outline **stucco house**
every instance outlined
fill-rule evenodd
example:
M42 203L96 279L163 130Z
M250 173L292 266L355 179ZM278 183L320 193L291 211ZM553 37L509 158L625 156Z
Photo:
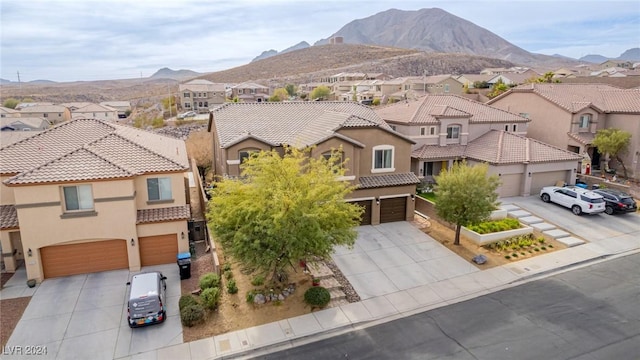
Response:
M182 109L186 111L195 111L201 113L207 113L210 108L223 104L226 100L226 94L227 86L223 83L214 83L210 81L202 79L197 79L179 85L179 96Z
M46 129L50 127L51 123L47 119L38 117L11 117L7 118L0 118L0 131L41 131Z
M118 114L118 110L108 106L91 103L71 111L72 118L89 118L106 121L117 121L119 117Z
M1 205L0 210L0 236L3 260L8 271L14 271L20 259L24 261L28 278L40 281L46 278L118 269L138 270L143 266L175 262L177 252L188 251L188 223L190 208L186 198L185 185L189 168L184 141L117 124L93 119L74 119L7 146L0 148Z
M20 117L21 115L20 111L10 108L0 106L0 118L13 118Z
M70 111L67 107L60 105L36 105L32 106L27 106L20 109L21 117L41 117L45 118L53 124L58 124L62 122L70 120L72 116Z
M411 88L417 95L434 94L452 94L461 95L463 92L463 83L458 80L450 74L445 74L441 75L437 75L418 77L410 77Z
M255 83L251 82L245 82L233 86L229 89L231 93L230 98L237 98L241 101L246 102L261 102L266 101L269 97L269 88L260 84Z
M419 180L411 170L411 149L413 141L394 131L369 107L353 102L317 102L260 103L228 103L211 112L208 126L213 138L213 167L216 177L233 177L241 175L241 162L255 151L282 150L284 145L300 147L313 147L311 156L323 157L341 146L348 170L342 180L349 181L358 187L347 200L365 207L362 224L377 224L387 222L409 220L413 218L415 190Z
M450 168L454 161L465 159L471 164L482 162L489 164L489 173L499 175L502 183L498 190L500 197L517 196L526 196L538 192L543 186L552 185L559 181L575 183L575 172L580 156L526 137L529 120L525 117L489 106L479 102L457 95L429 95L416 101L408 101L377 109L376 112L391 126L414 141L412 156L412 169L424 182L431 182L444 169Z
M512 89L487 103L494 107L521 114L531 119L528 130L528 136L560 148L582 155L588 155L595 169L602 167L604 158L591 144L598 129L615 128L630 132L632 136L628 152L621 155L630 175L640 177L640 91L636 89L622 89L607 85L597 84L547 84L542 83L523 85Z

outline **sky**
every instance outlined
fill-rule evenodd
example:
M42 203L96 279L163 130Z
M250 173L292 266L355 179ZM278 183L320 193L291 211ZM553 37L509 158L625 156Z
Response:
M29 81L43 79L65 82L149 77L160 68L187 69L199 72L213 72L246 64L266 50L273 49L280 51L302 41L311 43L330 36L351 21L368 17L388 9L415 10L426 8L440 8L486 29L530 52L550 55L557 54L577 58L590 54L616 57L629 48L640 47L640 0L449 0L445 1L329 0L200 0L101 0L0 0L0 78L12 81Z

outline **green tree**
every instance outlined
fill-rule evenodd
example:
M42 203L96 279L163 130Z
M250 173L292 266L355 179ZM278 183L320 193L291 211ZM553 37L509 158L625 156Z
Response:
M311 157L311 149L301 150L287 146L282 157L277 151L255 153L241 165L242 175L241 179L225 179L217 183L211 194L207 215L209 227L227 252L246 266L271 277L274 282L302 259L329 257L335 245L353 246L357 235L355 229L362 213L362 208L344 201L345 196L355 188L346 181L336 181L336 176L344 175L344 169L339 151L334 151L329 159Z
M598 130L594 139L591 144L599 149L600 153L606 154L607 159L608 158L612 157L616 159L623 169L625 179L628 177L627 169L620 155L626 152L628 148L632 134L623 130L611 128ZM608 169L608 163L605 164Z
M324 85L320 85L313 90L310 95L310 98L314 100L317 99L325 100L328 99L328 98L331 93L331 89L328 87Z
M275 101L280 101L287 100L289 97L289 95L287 91L283 88L276 88L273 93L272 97L276 97L280 100L272 100ZM269 101L272 101L270 97Z
M496 206L498 197L496 190L500 183L497 175L487 176L488 165L482 164L468 166L466 161L453 163L452 168L443 171L435 177L437 185L435 191L435 195L438 200L435 206L437 215L447 221L456 225L454 245L460 245L460 231L462 226L476 224L487 219Z
M295 85L291 84L287 84L285 87L286 92L287 92L290 97L295 97L297 94L297 90Z
M7 98L3 103L3 107L14 109L20 103L19 100L18 100L14 98Z
M486 95L490 98L494 98L503 93L507 91L510 88L501 80L503 79L498 79L498 80L493 86L491 92Z
M283 100L280 97L276 95L273 95L268 98L269 103L270 102L280 102Z

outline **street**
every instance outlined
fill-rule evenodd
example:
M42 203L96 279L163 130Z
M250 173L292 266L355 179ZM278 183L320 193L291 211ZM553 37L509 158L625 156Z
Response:
M456 304L436 309L394 321L259 357L265 359L501 359L637 359L640 352L640 254L634 254L535 281Z

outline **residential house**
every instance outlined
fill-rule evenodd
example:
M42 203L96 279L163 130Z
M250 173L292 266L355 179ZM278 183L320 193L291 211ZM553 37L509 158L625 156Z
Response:
M508 86L514 86L526 83L539 78L540 74L536 73L533 71L529 71L522 73L512 73L502 74L496 75L487 81L488 86L492 86L500 81Z
M51 123L47 119L43 118L31 117L10 117L8 118L2 118L0 122L0 130L4 132L5 131L41 131L46 129L50 127Z
M605 69L615 67L630 69L633 68L634 65L632 61L620 60L610 59L606 61L599 64L599 68L601 69Z
M269 96L269 88L265 86L256 83L248 82L243 82L245 83L238 84L231 87L231 98L237 98L241 101L246 102L262 102L268 100Z
M72 113L77 110L86 106L93 104L94 103L88 102L68 102L64 103L57 104L55 105L60 105L68 108Z
M387 80L391 77L383 73L353 73L343 72L328 77L321 80L324 82L334 83L337 82L354 81L371 80Z
M43 106L54 105L54 103L48 102L24 102L17 105L16 104L15 110L22 110L23 108L35 106Z
M465 159L470 163L489 163L489 173L499 175L501 182L498 192L501 197L527 195L537 193L543 186L555 184L558 180L574 183L576 177L574 171L581 157L567 151L527 138L527 126L530 120L525 117L489 106L458 95L428 95L418 100L399 103L375 110L389 125L415 142L412 153L412 170L426 182L431 182L444 169L450 168L454 161Z
M419 180L411 171L411 148L413 141L394 131L369 107L353 102L317 101L319 102L228 103L211 112L208 129L213 134L213 167L216 177L235 177L241 174L240 164L254 151L282 150L283 146L312 147L311 156L326 156L336 149L341 149L347 164L346 175L341 179L349 181L358 187L347 200L365 207L362 224L377 224L387 222L413 219L415 189Z
M226 95L227 85L223 83L214 83L210 81L202 79L196 79L179 85L179 99L182 109L188 111L195 111L199 113L207 113L209 109L223 104L226 100L227 94Z
M463 92L463 84L451 75L449 74L442 75L438 75L419 77L410 77L410 88L419 96L427 94L452 94L461 95Z
M36 105L32 106L28 106L20 108L21 117L42 117L47 119L52 124L58 124L62 122L70 120L72 116L70 111L67 107L60 105Z
M127 117L127 113L131 111L131 105L129 101L104 101L106 102L101 102L100 105L105 106L107 106L116 109L118 113L118 118L125 118Z
M488 81L496 75L490 74L463 74L456 77L456 79L465 86L465 85L469 88L475 88L475 84L482 84L480 83L488 84Z
M89 104L71 111L72 118L88 118L106 121L117 121L119 117L118 116L118 110L107 106L91 103Z
M622 89L607 85L597 84L546 84L542 83L519 86L491 100L489 104L494 107L524 115L531 119L527 136L578 154L589 156L593 168L599 169L605 159L591 143L598 129L615 128L631 132L632 138L628 150L622 157L629 173L636 177L640 176L640 105L640 91L636 89Z
M0 238L4 262L8 271L15 271L19 259L24 261L28 279L42 280L46 278L119 269L139 270L143 266L174 263L177 253L190 250L187 237L190 208L186 198L185 186L189 169L184 141L115 123L91 119L75 119L58 125L0 149L1 206L0 211Z
M21 115L20 111L13 109L5 107L1 107L0 105L0 118L13 118L20 117Z

